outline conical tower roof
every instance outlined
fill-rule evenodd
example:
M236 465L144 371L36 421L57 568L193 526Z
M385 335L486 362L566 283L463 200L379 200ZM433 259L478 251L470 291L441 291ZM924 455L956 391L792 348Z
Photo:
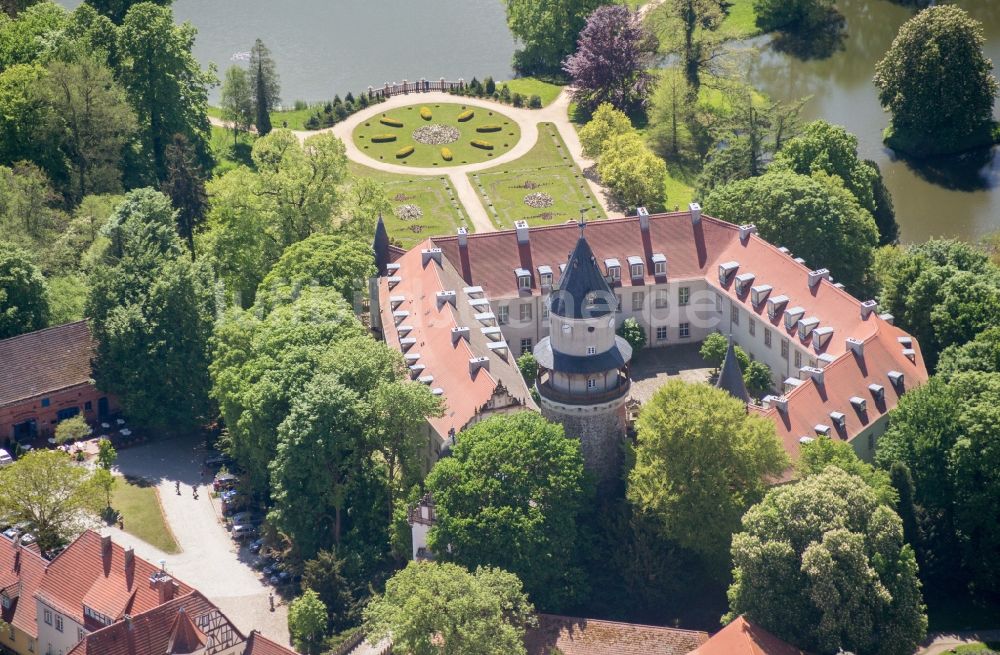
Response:
M580 236L575 247L570 256L560 280L558 288L552 295L551 312L559 316L570 318L590 318L610 314L614 309L615 297L599 268L595 257L583 233L584 223L580 224Z
M716 387L725 390L732 396L746 403L750 402L750 397L745 385L741 369L735 352L735 348L732 340L730 337L728 346L720 371L716 385Z
M206 635L196 627L182 606L178 612L175 619L166 651L167 655L191 655L202 652L207 642Z
M383 220L382 214L380 213L377 221L372 248L373 250L376 268L379 276L383 276L387 274L387 265L390 263L389 254L390 241Z

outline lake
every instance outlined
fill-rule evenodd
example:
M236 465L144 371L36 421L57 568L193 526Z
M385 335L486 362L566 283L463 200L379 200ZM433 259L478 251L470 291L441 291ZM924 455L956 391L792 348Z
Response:
M220 68L220 78L236 53L247 52L259 36L273 53L281 80L283 103L290 105L295 99L318 101L394 81L465 77L507 79L512 75L511 60L515 45L506 24L504 5L498 0L282 0L177 0L172 4L177 21L189 21L199 30L194 52L201 63L215 62ZM81 0L65 0L60 3L70 8L79 5Z
M821 118L842 125L859 137L861 155L879 164L893 198L903 242L919 242L935 236L951 236L974 240L1000 227L1000 148L967 156L958 161L940 162L913 166L895 156L882 144L881 133L888 123L888 116L880 107L872 80L875 64L888 49L900 25L913 15L913 10L885 0L838 0L837 7L846 19L846 35L841 48L827 58L806 60L776 50L765 36L752 42L761 49L760 59L752 75L754 84L776 99L788 100L811 96L803 111L803 119L810 120ZM992 0L963 0L956 3L984 24L987 56L1000 62L1000 2ZM1000 119L1000 106L996 106L995 115Z

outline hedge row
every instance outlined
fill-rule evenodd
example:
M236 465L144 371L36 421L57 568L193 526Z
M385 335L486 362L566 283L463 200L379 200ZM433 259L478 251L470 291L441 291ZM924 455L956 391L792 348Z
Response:
M485 150L492 150L494 147L492 143L486 141L480 140L472 140L470 144L474 147Z
M342 101L338 95L330 102L314 106L315 112L309 116L304 125L306 130L316 130L332 126L345 119L352 114L371 105L380 103L384 100L377 96L370 97L364 92L356 98L349 92ZM296 110L312 108L305 103L297 100L294 106Z
M395 119L387 117L380 118L380 123L387 126L400 128L404 125L402 121Z
M422 119L429 122L432 118L432 114L431 109L425 106L420 108L419 112Z
M452 161L453 155L452 151L447 147L442 147L440 153L441 151L441 156L444 161Z
M461 112L457 117L457 121L462 122L466 122L470 120L474 117L474 110L469 110Z
M497 132L502 130L502 126L494 124L490 124L488 125L484 125L476 128L476 131L480 133L486 133Z
M414 152L414 146L410 145L412 146L407 146L400 149L395 152L395 157L400 159L404 158L408 156Z
M395 141L397 138L397 136L393 134L378 134L371 137L371 141L374 143L385 143Z

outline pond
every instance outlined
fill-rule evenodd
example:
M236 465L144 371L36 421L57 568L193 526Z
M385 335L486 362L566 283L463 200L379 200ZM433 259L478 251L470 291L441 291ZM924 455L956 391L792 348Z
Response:
M504 4L497 0L283 0L174 0L173 9L177 21L190 21L199 31L194 51L201 64L217 63L221 75L236 53L247 52L259 36L271 50L281 78L283 104L291 105L294 100L318 101L394 81L445 78L450 79L492 76L496 79L509 79L514 43L505 21ZM76 7L82 0L60 0L65 7Z
M840 48L829 57L805 60L780 51L765 36L750 42L761 49L761 56L752 74L753 83L774 98L786 100L811 96L803 111L805 121L821 118L844 126L859 137L861 155L879 163L894 201L903 242L918 242L937 236L950 236L973 240L1000 228L1000 148L969 155L957 161L936 162L914 165L894 156L882 143L881 134L889 120L880 107L872 80L875 65L889 47L900 25L913 14L913 10L885 0L838 0L837 5L846 22L846 34ZM962 0L956 3L984 24L987 56L1000 63L1000 2L989 0ZM1000 119L1000 106L996 106L995 115Z

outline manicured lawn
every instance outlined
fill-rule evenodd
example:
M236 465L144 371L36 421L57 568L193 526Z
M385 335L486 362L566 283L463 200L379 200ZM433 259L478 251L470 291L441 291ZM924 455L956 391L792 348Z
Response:
M417 219L403 220L394 214L383 216L391 240L408 249L429 236L454 234L458 227L464 226L472 233L475 227L468 221L465 211L455 197L450 181L445 175L431 177L396 175L379 171L351 162L349 168L352 176L373 178L385 184L388 196L395 207L408 204L419 207L423 215Z
M233 169L242 164L251 165L250 152L256 136L252 134L242 133L234 145L233 131L213 125L211 129L211 138L210 147L217 164L213 170L213 176L219 176Z
M511 93L520 93L526 97L526 99L533 95L538 95L541 99L543 106L548 105L556 99L564 87L560 85L548 82L532 77L523 77L497 83L498 88L503 84L507 85Z
M968 655L988 655L1000 653L1000 643L990 643L976 642L963 645L947 651L949 653Z
M516 220L526 220L532 225L557 224L583 216L588 220L602 219L606 217L581 172L567 152L564 144L552 123L542 123L539 127L539 138L537 143L524 157L498 168L470 175L471 180L493 221L500 229L512 227ZM530 207L525 201L526 197L536 193L546 194L552 198L552 206L541 208Z
M274 111L270 113L271 122L273 128L284 127L294 130L305 130L305 121L324 105L319 104L317 105L311 105L303 109L293 109L278 111ZM210 117L222 119L222 111L220 107L213 106L209 106L207 112Z
M516 144L520 137L520 131L515 121L495 110L450 103L434 103L426 105L418 104L386 111L357 126L351 136L360 150L374 159L401 165L411 165L415 167L448 166L482 162L501 156ZM442 146L418 143L412 136L416 129L431 125L447 125L459 130L459 138L455 141ZM375 143L372 138L378 135L394 135L396 140L384 143ZM379 122L384 117L403 122L403 127L393 127ZM475 114L470 120L459 122L456 117L470 108ZM432 111L432 120L424 120L419 113L424 105ZM474 140L483 141L493 146L490 151L472 146ZM397 157L398 151L411 145L415 150L406 157ZM452 161L446 161L442 155L442 147L447 147L452 153ZM476 130L498 125L501 130L483 133Z
M178 546L163 516L156 487L139 479L118 477L112 496L112 507L120 512L123 519L125 531L167 553L173 554L179 552Z

